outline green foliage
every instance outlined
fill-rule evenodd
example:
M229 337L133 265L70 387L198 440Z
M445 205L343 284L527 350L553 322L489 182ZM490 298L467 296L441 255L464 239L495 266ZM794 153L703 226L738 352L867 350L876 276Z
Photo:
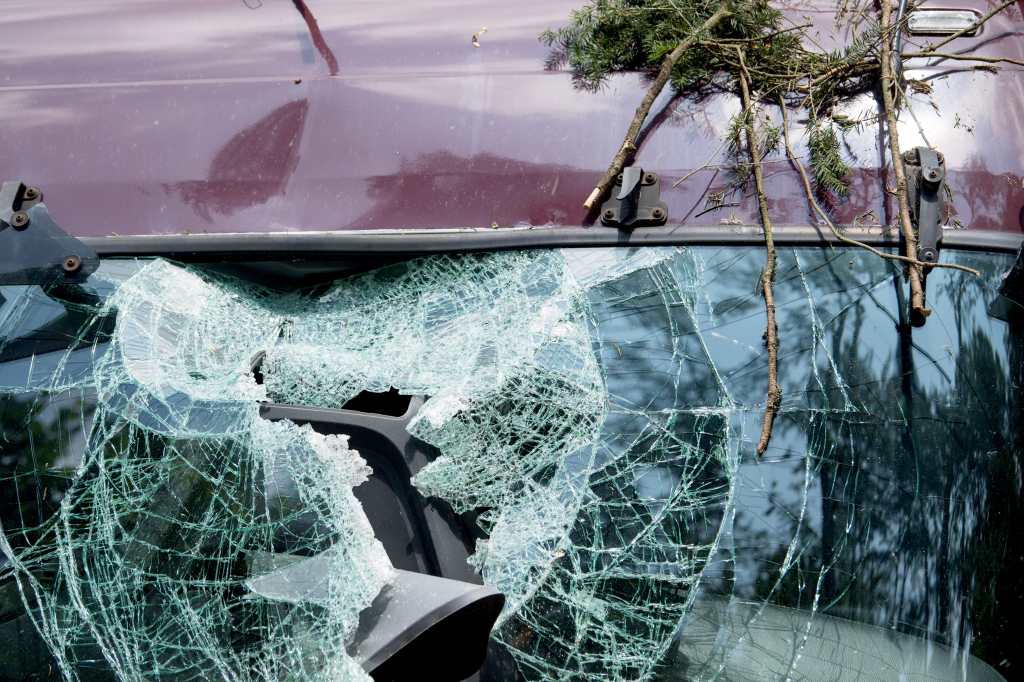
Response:
M547 29L539 38L553 50L547 64L552 68L568 63L583 86L598 87L609 73L625 70L656 70L662 59L718 9L721 3L698 0L594 0L582 8L572 12L569 24L556 30ZM760 36L781 30L782 15L765 0L745 0L734 5L733 13L678 62L672 74L672 83L680 90L709 82L720 72L730 70L735 60L734 44L744 44L758 56L747 58L757 62L767 59L782 61L791 60L800 43L797 37L783 33L766 42L757 40Z
M874 58L878 43L882 38L880 25L872 21L865 29L853 35L848 43L843 47L824 54L815 55L810 71L813 75L808 80L809 84L808 103L811 108L820 111L826 110L829 106L845 96L873 87L877 73L877 63Z
M764 0L735 0L730 4L731 14L683 54L672 70L670 81L679 93L698 98L712 89L736 91L735 79L739 69L739 51L743 53L753 97L762 103L778 106L780 96L792 105L806 110L808 118L814 122L808 136L812 166L818 188L845 196L848 168L841 155L839 137L845 128L837 121L839 131L830 119L830 111L845 98L874 86L877 75L876 49L882 33L876 22L854 35L844 47L830 52L805 48L803 28L783 21L783 14ZM702 0L592 0L572 14L568 25L542 33L541 40L552 48L548 66L553 69L568 63L581 87L598 88L609 74L627 70L652 72L659 68L666 55L687 38L719 8L721 3ZM744 183L749 174L749 156L743 152L742 115L731 120L727 136L731 157L736 160L737 180ZM755 123L759 159L778 149L782 130L765 119Z
M728 157L733 160L734 170L738 185L744 185L749 179L751 172L748 155L746 153L746 139L745 127L749 112L742 110L731 118L727 129L726 138Z
M752 112L742 110L730 119L726 135L727 150L729 158L733 160L733 168L736 184L740 186L745 185L751 177L752 167L747 149L746 132L746 124L748 117L753 119L755 134L757 141L757 158L761 160L776 152L780 146L782 138L782 131L781 127L774 125L767 116L757 116Z
M766 118L758 133L759 149L759 158L763 159L777 151L779 149L782 138L782 131L781 127L774 125Z
M848 190L846 179L850 170L841 156L840 141L832 124L817 121L808 129L808 146L810 153L810 166L813 172L818 191L829 191L841 196L845 196Z

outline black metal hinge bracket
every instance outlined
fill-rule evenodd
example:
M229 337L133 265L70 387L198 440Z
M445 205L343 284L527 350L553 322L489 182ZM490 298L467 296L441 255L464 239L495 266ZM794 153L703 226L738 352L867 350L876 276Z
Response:
M16 180L0 183L0 285L35 285L44 286L80 283L97 269L100 259L93 249L66 233L54 222L42 200L42 191Z
M615 226L631 229L635 227L664 225L667 220L667 205L660 200L660 178L656 173L648 172L637 166L631 166L623 169L614 186L610 198L605 201L601 208L601 223L607 226Z
M938 151L925 147L917 147L904 153L903 157L911 215L916 227L918 245L916 258L925 263L937 263L939 256L939 250L942 238L942 218L946 187L946 169L943 155Z

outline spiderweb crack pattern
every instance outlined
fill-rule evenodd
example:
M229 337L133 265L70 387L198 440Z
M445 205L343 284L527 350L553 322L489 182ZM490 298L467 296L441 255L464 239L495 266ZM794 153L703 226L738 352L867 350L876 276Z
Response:
M772 448L761 462L750 458L765 391L756 250L706 247L511 252L419 258L337 281L313 293L283 294L164 260L108 261L71 300L56 301L34 287L4 288L0 348L50 314L67 316L65 351L39 353L0 368L0 393L26 399L75 395L96 405L81 421L83 455L46 519L6 521L0 539L0 575L14 573L22 598L67 680L83 678L101 660L122 679L367 679L345 649L361 613L391 577L391 566L352 490L371 473L344 437L258 416L261 401L339 409L361 392L390 390L428 398L407 428L439 454L413 478L418 489L476 517L486 535L469 561L508 600L492 637L509 651L521 675L529 680L818 678L873 674L853 651L889 622L934 621L928 593L966 590L971 562L958 560L944 583L916 593L879 563L877 547L899 547L916 533L967 557L980 515L967 513L955 534L934 520L955 503L967 511L989 503L973 472L995 466L987 429L974 434L978 451L923 468L916 439L938 451L964 428L934 396L953 395L980 414L994 414L957 365L970 362L1000 377L1013 362L999 346L986 351L987 336L1005 333L984 312L1002 266L978 255L956 257L987 272L972 299L958 273L937 272L929 279L936 311L929 329L957 329L955 357L952 336L903 336L890 344L864 344L860 333L899 324L898 272L874 258L815 249L780 250L776 297L784 337L782 406ZM885 673L936 671L939 660L907 639L892 644ZM899 485L909 471L944 494L913 495L906 528L878 510L907 492ZM966 614L935 628L952 647L951 667L971 665ZM939 558L905 551L908 575L924 575ZM856 632L827 613L880 613ZM260 356L262 383L251 372ZM907 357L919 363L909 380Z

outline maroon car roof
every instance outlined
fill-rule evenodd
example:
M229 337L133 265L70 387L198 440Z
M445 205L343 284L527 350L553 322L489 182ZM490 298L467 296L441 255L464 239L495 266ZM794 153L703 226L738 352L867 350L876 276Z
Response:
M4 4L0 48L0 179L20 179L43 188L48 208L62 227L76 236L555 225L580 227L591 222L580 205L612 156L645 89L640 74L617 75L598 93L577 90L568 71L545 71L546 48L536 39L541 29L561 25L583 0L340 1L336 0L28 0ZM955 210L949 220L969 228L1024 233L1024 67L1004 66L995 73L948 61L907 72L909 78L928 79L932 93L912 95L901 117L902 145L930 144L945 154ZM724 195L722 207L709 211L708 196L728 189L730 178L721 164L720 139L737 102L719 94L699 104L681 100L668 103L652 121L636 163L661 174L672 226L757 225L756 205L750 196ZM868 224L885 219L886 176L878 171L884 147L873 122L848 137L847 153L854 170L850 197L833 208L842 223ZM991 20L975 38L959 38L944 49L1024 59L1024 22L1019 4ZM808 211L794 170L780 157L766 167L771 212L778 224L809 224ZM832 15L823 3L806 2L790 9L815 21L821 41L835 41ZM849 116L869 118L878 112L873 97L866 96L848 104ZM926 6L989 9L994 2L931 0Z

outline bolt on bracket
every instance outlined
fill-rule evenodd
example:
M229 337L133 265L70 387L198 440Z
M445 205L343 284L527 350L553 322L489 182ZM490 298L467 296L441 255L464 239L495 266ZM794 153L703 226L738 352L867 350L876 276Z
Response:
M99 259L94 250L65 232L54 222L42 200L42 191L16 180L0 183L0 285L38 285L43 287L80 283L98 267Z
M911 216L917 230L918 244L917 259L925 263L937 263L939 256L939 249L942 237L942 212L946 190L945 180L946 172L943 154L927 147L917 147L904 153L903 158L906 177Z
M668 215L666 204L660 200L660 178L656 173L648 172L637 166L629 166L618 176L612 195L601 206L601 221L603 225L627 228L662 225L666 223Z

